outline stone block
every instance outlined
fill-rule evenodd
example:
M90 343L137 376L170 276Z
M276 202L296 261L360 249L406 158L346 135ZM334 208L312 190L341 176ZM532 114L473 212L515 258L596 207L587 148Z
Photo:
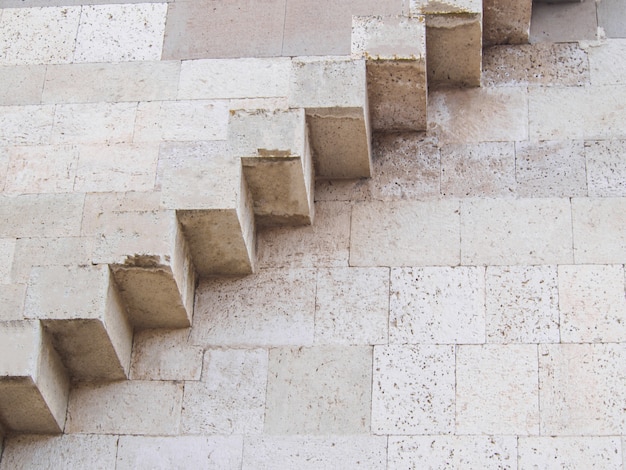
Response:
M626 61L624 58L626 54L626 39L611 39L598 44L593 44L588 47L589 64L591 79L591 84L595 86L602 85L626 85Z
M111 62L134 61L161 61L161 57L168 3L142 3L136 4L102 5L86 5L81 8L80 22L76 39L76 47L74 55L74 62Z
M483 41L486 46L498 44L526 44L529 40L532 11L532 0L485 0L483 3Z
M0 145L40 145L49 143L51 138L55 112L55 106L49 105L31 105L27 106L4 106L0 107Z
M11 105L36 105L42 103L42 92L46 71L46 67L42 65L26 65L24 66L0 66L0 105L4 106Z
M370 346L323 346L311 348L285 349L270 349L265 418L265 433L270 434L289 435L294 434L351 435L368 433L370 428L370 414L372 371L372 350Z
M3 284L11 282L12 278L11 274L15 256L15 248L17 240L13 238L0 238L0 284Z
M304 109L276 111L255 110L251 111L231 111L229 123L229 145L234 159L241 158L243 172L252 198L256 222L261 226L282 225L307 225L312 223L314 215L313 197L314 185L314 172Z
M350 254L350 266L439 266L458 265L460 260L460 221L458 200L437 200L432 202L420 201L405 201L390 203L373 202L357 204L353 209L351 225Z
M372 408L372 433L377 434L445 434L455 432L455 359L454 346L438 345L388 345L390 346L374 346Z
M574 260L576 264L603 264L626 263L626 220L624 216L626 209L626 200L622 198L573 198L572 203L572 209L574 248Z
M8 440L0 467L1 470L8 470L14 468L47 468L51 467L72 468L87 468L95 470L107 470L115 467L118 437L106 435L71 435L67 434L59 437L24 435L17 435Z
M597 12L598 8L593 1L572 1L566 2L562 0L553 3L543 2L536 2L533 6L529 39L531 43L542 42L563 43L584 40L594 41L598 39L598 29Z
M168 436L180 434L180 419L183 390L183 383L148 381L121 381L107 384L81 384L73 387L68 406L68 414L66 428L66 433L95 434L123 434Z
M605 2L597 5L598 26L599 26L607 37L612 38L626 38L626 29L621 19L626 13L626 9L624 4L618 0L606 0Z
M268 354L266 350L208 350L205 355L201 382L186 382L182 409L182 431L186 434L217 434L221 435L242 434L258 434L262 432L265 413L265 399L268 369Z
M40 96L43 103L80 103L171 100L176 98L178 81L181 67L180 62L174 61L143 62L87 63L49 65L46 70L45 82L43 86L43 97L40 90ZM94 87L95 82L98 86Z
M243 447L243 436L187 436L165 437L121 436L119 440L117 458L115 468L122 470L134 470L140 468L165 469L182 468L201 468L207 470L240 470L241 466Z
M112 193L89 193L85 195L85 208L82 223L82 234L88 236L95 236L99 228L99 220L109 212L156 211L162 209L161 202L161 195L160 191L153 191L149 192L134 192Z
M320 269L317 274L315 313L315 344L369 345L386 343L388 339L389 285L389 270L382 268L334 268L330 269Z
M230 99L287 97L289 90L289 82L291 67L291 59L287 57L273 58L212 59L182 61L177 98L182 100L189 99Z
M539 433L539 400L537 387L538 373L537 347L533 345L462 345L457 348L456 361L456 430L457 434L518 435L535 435Z
M504 265L571 264L573 259L570 199L466 199L461 201L461 265Z
M60 266L33 267L27 290L24 315L26 319L40 320L51 335L53 343L71 376L77 379L125 379L128 375L132 342L132 329L127 319L125 307L107 265L74 267Z
M354 60L342 58L311 58L293 60L290 82L289 107L305 108L310 135L310 140L316 167L316 176L321 178L338 179L366 177L371 175L371 137L367 91L366 63L364 59Z
M14 283L10 284L0 284L0 322L16 320L23 320L23 314L26 286L25 284L19 284Z
M621 443L619 437L605 437L587 436L583 438L577 437L520 437L518 445L518 470L529 470L537 468L552 470L567 468L583 468L591 470L618 470L622 469L621 452Z
M314 335L315 298L315 269L296 269L286 270L262 269L256 274L240 279L208 279L200 283L197 290L197 309L194 316L194 327L191 332L191 341L194 345L224 347L303 346L312 346Z
M183 231L174 211L134 212L116 212L105 214L100 220L92 261L97 264L109 264L112 273L127 310L130 323L137 328L177 328L190 326L193 313L193 299L196 280L194 265L190 255L191 251L184 236Z
M354 17L352 28L352 57L367 59L367 89L372 129L383 131L410 131L425 130L427 125L426 31L425 17Z
M45 333L40 323L36 321L0 322L0 421L7 431L55 434L63 431L69 392L69 381L62 364L49 338Z
M585 146L584 150L586 161L588 192L590 197L622 197L626 196L626 160L622 157L626 152L626 140L615 140L611 141L603 141L585 142Z
M389 310L389 343L394 344L468 344L485 342L485 270L480 267L471 267L417 268L392 269Z
M253 202L244 177L240 160L231 157L225 143L195 142L191 143L164 145L161 150L162 180L162 199L164 207L175 210L184 232L196 270L200 276L215 275L238 275L249 274L254 270L256 258L255 249L256 230L254 221Z
M0 48L2 52L0 59L0 65L30 65L56 63L68 63L73 61L75 41L81 15L81 7L66 7L23 8L5 9L0 19Z
M429 468L433 469L452 468L474 468L511 470L516 469L516 451L517 447L516 436L444 436L390 436L388 451L388 470L398 470L408 468Z

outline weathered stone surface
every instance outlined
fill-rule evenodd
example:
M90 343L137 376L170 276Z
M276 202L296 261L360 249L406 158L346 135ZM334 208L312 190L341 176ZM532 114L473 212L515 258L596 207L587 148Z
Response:
M57 433L63 431L69 390L69 381L62 364L50 340L39 322L27 321L0 322L0 420L6 431L44 433Z
M237 434L257 434L262 432L263 428L268 370L268 354L266 350L208 350L205 354L202 378L202 382L186 382L182 410L182 429L184 433L191 434L203 433L224 435Z
M372 371L372 349L368 346L321 346L312 348L284 349L272 349L270 353L265 420L265 432L269 434L289 435L294 434L311 434L334 435L368 433L370 426L370 414Z
M25 296L26 286L25 284L20 284L12 283L10 284L0 284L0 322L16 320L22 320Z
M454 200L442 200L429 202L404 202L384 203L374 202L357 204L353 208L350 250L350 264L354 266L404 266L455 265L459 264L460 244L459 202Z
M606 36L610 38L626 38L626 29L621 20L626 13L626 8L622 2L614 0L607 0L603 3L597 5L598 24Z
M532 13L530 36L530 42L550 42L555 43L560 42L564 43L585 40L598 40L597 6L592 2L587 1L579 2L568 2L558 1L553 3L543 2L534 2Z
M50 142L55 113L55 107L51 105L32 105L28 106L4 106L0 107L0 145L38 145L45 144Z
M454 432L455 423L455 368L454 347L441 345L418 345L412 346L390 345L390 346L374 346L372 408L372 433L377 434L444 434Z
M458 347L456 357L456 432L460 434L517 435L533 435L539 433L539 408L537 384L537 347L533 345L463 345Z
M626 51L626 39L611 39L598 44L593 44L588 47L589 65L592 85L596 86L601 85L626 85L626 62L624 58Z
M601 264L626 263L626 220L623 216L626 212L626 200L622 198L574 198L572 202L572 209L574 248L574 259L577 264Z
M26 65L22 66L0 66L0 105L4 106L9 105L36 105L42 103L42 92L44 80L46 72L46 67L42 65Z
M393 344L468 344L485 342L485 268L473 267L446 268L415 268L391 269L390 308L389 320L390 327L389 342Z
M75 386L71 392L68 409L66 432L86 434L132 434L165 436L178 434L180 430L180 418L183 389L182 383L144 381L122 381L108 384L83 384Z
M615 437L520 437L518 445L518 470L528 470L539 468L549 470L553 469L574 468L617 470L621 469L621 443L619 438Z
M11 269L14 262L17 240L13 238L0 238L0 280L1 278L0 285L11 281Z
M529 38L532 9L532 0L487 0L483 2L483 40L485 45L502 44L524 44L528 42Z
M611 140L603 141L585 142L585 149L587 178L589 197L595 197L626 196L626 159L622 158L626 151L626 140Z

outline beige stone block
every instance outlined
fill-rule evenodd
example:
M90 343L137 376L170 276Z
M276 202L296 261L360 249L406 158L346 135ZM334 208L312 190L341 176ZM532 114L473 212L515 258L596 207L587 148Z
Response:
M315 312L315 344L369 345L386 343L388 339L389 301L389 270L382 268L335 268L331 269L320 269L317 274Z
M180 61L143 61L142 62L88 63L49 65L46 70L45 83L39 91L42 103L80 103L171 100L176 98L178 81L180 72Z
M166 436L179 434L180 428L180 418L183 389L183 383L146 381L122 381L106 384L82 384L74 387L70 396L66 429L66 433L95 434L129 434Z
M0 107L0 145L39 145L49 143L51 138L55 111L55 107L50 105L31 105L27 106L4 106Z
M623 216L626 212L626 200L622 198L574 198L572 202L572 209L574 244L574 259L577 264L601 264L626 263L626 220Z
M66 145L24 146L8 147L7 152L9 160L5 188L5 192L10 193L69 193L73 191L79 155L77 147L73 145L67 144Z
M287 57L270 58L213 59L195 60L186 60L182 62L180 80L177 99L218 99L287 97L289 90L289 80L291 68L291 59Z
M7 441L6 450L0 465L0 469L5 470L13 468L87 468L95 470L106 470L115 467L118 437L106 435L71 435L67 434L59 437L24 435L17 435Z
M571 211L569 199L467 199L461 201L461 265L508 265L563 264L572 263Z
M460 434L517 435L534 435L539 433L539 402L537 386L538 374L537 345L463 345L458 347L456 355L456 432Z
M516 458L517 442L515 436L440 436L390 436L388 447L388 470L398 470L408 468L428 468L432 469L453 468L471 468L511 470L516 469Z
M165 437L121 436L119 442L115 469L124 470L134 470L139 468L168 469L201 468L207 470L240 470L241 466L243 447L243 436L187 436Z
M600 43L593 43L588 46L589 63L592 85L596 86L603 85L626 85L626 60L624 59L626 52L626 39L608 39Z
M0 105L4 106L9 105L36 105L42 103L42 92L46 71L46 67L42 65L25 65L23 66L0 66Z
M487 0L483 2L483 41L485 45L504 44L526 44L529 39L530 27L532 11L532 0Z
M316 175L322 178L341 179L371 176L371 143L367 90L366 65L364 60L350 60L343 58L311 58L293 60L291 72L289 102L290 107L306 109L311 144L316 165Z
M35 321L0 322L0 413L4 427L9 431L53 434L63 432L69 389L69 381L62 364L48 337L39 322Z
M314 470L333 467L375 469L384 468L386 461L386 437L368 436L259 436L245 439L242 469L249 470L280 468L296 468L304 470Z
M289 227L265 228L258 233L258 263L260 268L279 268L344 267L348 267L351 205L345 202L323 202L315 204L315 221L313 225L295 228Z
M622 468L621 455L622 451L620 439L616 437L606 437L587 436L582 437L520 437L518 445L518 470L528 470L538 468L549 470L555 469L574 468L613 470L618 470Z
M626 123L622 118L621 110L626 106L626 86L618 85L609 86L553 88L533 88L529 90L529 117L530 139L535 140L600 139L626 138Z
M315 305L315 271L311 269L295 269L287 270L261 269L258 273L239 279L208 279L201 282L198 287L194 326L190 337L192 344L206 346L245 347L268 346L308 346L313 345Z
M557 280L557 266L488 266L486 273L486 333L488 343L556 343L560 341L559 292Z
M561 342L568 343L621 342L626 338L626 328L623 317L626 310L625 279L624 268L620 265L599 266L589 265L559 266L558 278L559 284L559 295Z
M543 435L550 436L607 436L622 435L626 426L626 415L623 404L626 399L626 378L623 373L623 366L626 359L626 349L623 344L561 344L557 345L539 345L539 385L541 409L541 430Z
M47 7L43 8L25 8L5 9L0 19L0 65L21 65L59 63L70 63L73 58L75 43L81 12L81 7Z
M463 144L490 141L523 141L528 139L528 100L525 89L509 87L507 88L488 88L457 90L441 90L430 93L429 100L429 121L432 131L437 135L442 143L458 143Z
M190 333L189 329L165 330L143 330L135 333L131 360L130 379L135 380L200 380L202 367L203 349L190 344L188 338Z
M440 2L436 0L409 0L404 2L408 5L408 11L410 16L430 14L434 15L459 14L463 14L475 12L480 12L482 7L480 0L451 0L444 2Z
M460 228L459 203L455 200L437 200L429 202L399 202L387 203L375 202L358 204L354 206L352 215L350 249L350 266L401 266L458 265L460 260Z
M11 273L15 255L15 248L17 240L14 238L0 238L0 284L10 283L12 279Z
M126 310L116 286L106 265L77 267L57 266L37 267L33 268L27 289L24 318L40 320L51 335L55 346L71 376L78 379L125 379L128 374L132 344L132 329L126 317Z
M626 140L617 140L613 141L605 141L585 142L585 146L584 150L586 159L587 179L589 196L596 197L626 196L626 160L622 157L626 152Z
M268 371L268 354L266 350L208 350L205 355L201 382L186 382L182 410L182 431L187 434L218 434L222 435L241 434L258 434L262 432L265 412L265 399Z
M483 267L461 267L445 268L414 268L392 269L389 308L389 342L393 344L468 344L485 342L485 272Z
M63 194L41 194L12 196L0 196L0 236L20 238L25 237L69 237L79 235L80 230L81 216L84 204L84 194Z
M99 264L109 264L128 313L130 323L137 328L177 328L190 326L193 313L193 299L196 282L196 274L188 245L179 222L174 211L154 211L150 212L117 212L106 214L101 218L93 255L93 262Z
M441 192L443 196L464 197L508 197L516 195L515 148L513 142L485 142L476 144L458 144L444 145L441 150Z
M56 106L55 120L51 138L52 143L113 143L130 142L133 137L133 129L138 104L132 103L99 103L77 104L64 104Z
M452 433L455 428L455 366L454 347L442 345L388 345L390 346L374 346L372 408L372 433L377 434L443 434Z
M81 11L80 22L76 39L76 49L74 55L74 62L109 62L132 61L159 61L161 57L168 3L144 3L138 4L104 5L82 6Z
M293 434L350 435L368 433L370 428L370 414L372 371L372 350L370 346L323 346L311 348L285 349L271 349L270 353L264 433L271 434L288 435Z
M0 322L16 320L22 320L26 288L26 284L0 284Z
M318 202L340 201L347 202L361 201L370 199L371 195L370 185L371 181L367 178L359 178L361 179L341 180L316 180L315 185L315 201Z

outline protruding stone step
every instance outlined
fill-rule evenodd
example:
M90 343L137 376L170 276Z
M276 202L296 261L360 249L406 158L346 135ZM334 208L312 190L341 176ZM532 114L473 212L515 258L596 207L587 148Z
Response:
M36 267L32 269L27 290L24 315L26 319L40 320L51 336L53 345L58 352L71 377L80 380L114 380L127 378L129 369L133 335L132 328L127 318L126 309L107 265L96 266L58 266Z
M136 328L181 328L190 326L193 312L193 299L196 280L195 270L191 258L190 251L174 210L167 211L133 211L108 213L99 219L98 235L93 257L94 264L109 264L127 311L130 324Z
M532 12L532 0L483 0L483 43L485 46L507 44L525 44L529 42L530 27Z
M2 438L2 427L8 431L52 434L62 432L64 427L69 393L69 380L65 369L49 338L38 321L14 321L0 323L0 442Z
M313 197L314 183L313 165L309 142L304 109L274 110L249 110L231 111L229 126L229 143L233 158L241 157L244 175L253 200L256 222L262 226L291 225L307 225L313 223L314 209Z
M426 35L428 79L429 86L462 86L473 87L480 86L482 58L482 0L449 0L445 1L429 0L410 0L410 16L426 15Z
M424 16L413 17L354 17L352 31L352 57L367 60L367 89L372 129L382 131L414 131L425 130L427 126L427 84L426 61L426 25Z
M342 179L368 177L371 173L371 144L365 59L354 60L336 57L338 58L302 58L293 60L290 85L289 106L293 108L305 108L310 135L310 141L316 168L316 177L324 179Z
M241 160L231 156L226 142L188 142L168 144L162 148L161 163L163 168L162 187L162 202L165 208L175 210L183 228L197 273L201 276L222 275L245 275L253 272L255 260L255 225L252 199L244 179Z

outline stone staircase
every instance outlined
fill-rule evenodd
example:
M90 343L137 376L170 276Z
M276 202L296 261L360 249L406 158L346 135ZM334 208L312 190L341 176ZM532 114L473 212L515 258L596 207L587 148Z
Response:
M42 106L15 107L11 115L17 126L25 126L17 138L21 144L48 145L43 138L29 136L29 124L47 113L81 115L88 120L120 111L119 122L128 108L136 110L130 139L104 136L100 140L109 147L131 139L132 151L158 146L156 191L147 195L30 194L0 197L0 220L8 226L14 223L16 244L40 235L47 240L40 250L29 249L17 273L14 265L11 282L2 286L0 314L0 435L5 432L63 433L68 399L72 383L88 381L114 381L128 379L134 331L146 329L189 327L192 323L195 287L200 276L244 276L255 271L256 227L314 223L314 179L353 179L371 176L371 132L426 130L428 122L427 103L430 86L480 86L483 36L491 43L526 39L531 14L514 2L488 2L491 25L483 24L483 4L476 0L442 2L412 0L406 17L353 17L352 57L300 57L292 58L183 60L175 98L147 99L137 95L145 76L129 77L126 64L103 66L121 98L115 103L104 102L97 90L83 89L81 104L66 104L60 94ZM70 64L57 71L65 79L94 72L89 64ZM60 143L70 135L79 143L93 129L74 125L59 134ZM495 4L516 15L503 14ZM137 100L136 109L127 103Z

